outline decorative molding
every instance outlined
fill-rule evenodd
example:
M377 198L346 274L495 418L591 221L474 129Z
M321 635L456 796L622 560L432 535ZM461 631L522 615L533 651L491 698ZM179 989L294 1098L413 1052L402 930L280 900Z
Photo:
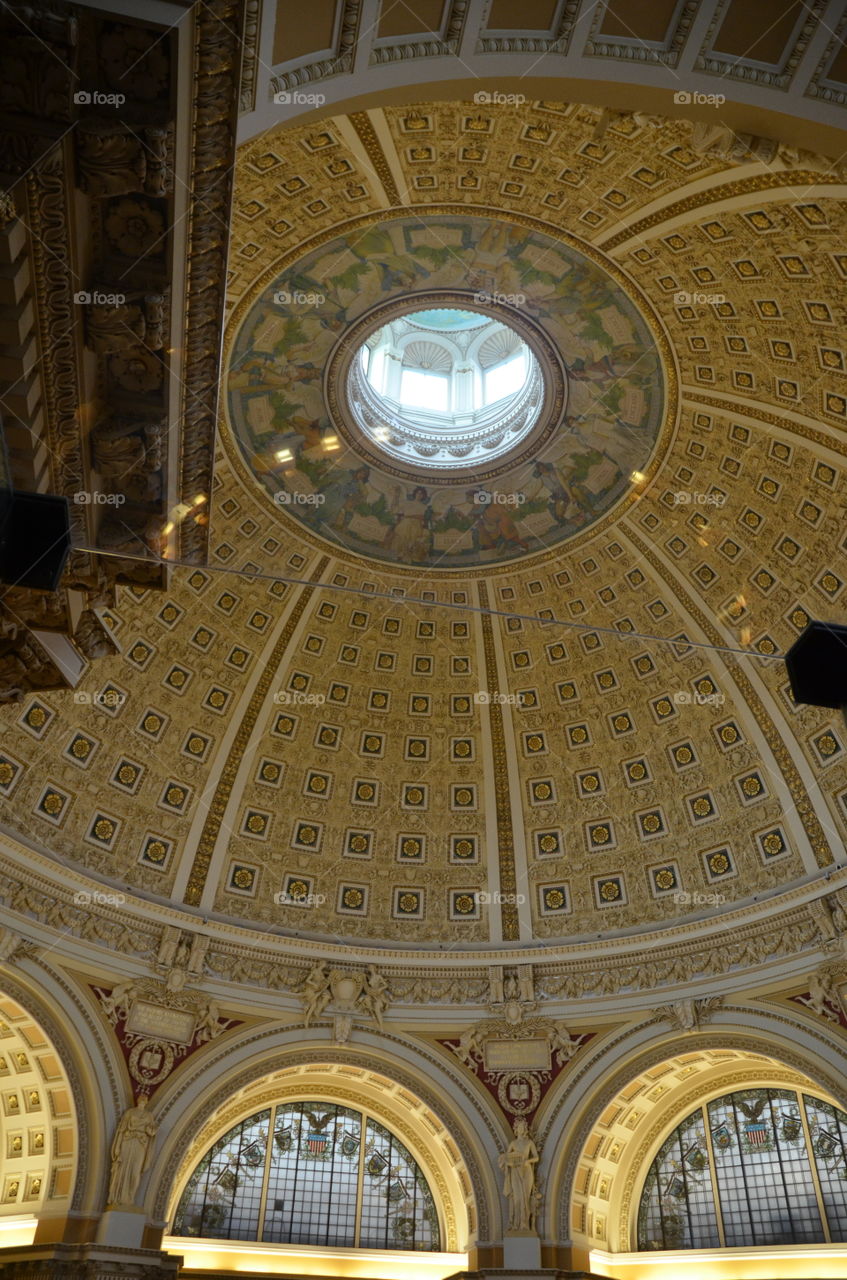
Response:
M262 0L244 0L244 22L241 42L242 48L241 74L240 78L239 101L241 112L249 112L255 109L257 88L256 75L259 58L259 47Z
M517 906L517 876L513 849L514 839L509 772L498 675L491 617L486 612L480 615L485 663L485 686L490 696L487 708L491 737L495 794L495 815L499 855L499 881L502 934L505 941L517 941L520 936L519 916ZM479 581L480 606L489 609L489 598L486 582Z
M621 231L602 242L602 251L610 253L623 244L644 238L649 231L683 215L708 206L720 206L741 196L781 189L799 187L805 195L812 188L829 185L843 186L843 177L834 173L831 179L825 172L787 168L723 184L718 187L709 187L672 204L666 206L629 224Z
M677 17L675 25L663 45L647 43L634 33L628 38L602 36L600 28L606 15L606 6L597 6L585 48L585 54L593 57L610 58L622 61L649 63L670 67L676 67L689 36L695 19L701 7L701 0L686 0Z
M434 33L428 32L418 37L395 44L388 41L376 44L372 49L369 60L371 65L408 61L416 58L444 56L454 57L458 54L470 3L470 0L451 0L443 35L434 38Z
M217 424L221 337L225 298L228 234L230 229L238 106L242 0L210 0L192 10L194 29L194 115L190 148L191 171L185 180L191 194L187 220L187 271L184 306L185 352L181 373L182 397L178 420L182 426L179 489L181 501L190 503L200 494L210 499ZM179 555L183 559L201 563L208 553L208 528L190 520L179 525Z
M694 62L694 69L723 78L734 79L782 90L787 90L811 40L816 33L828 4L828 0L805 0L802 6L803 20L791 47L784 56L781 64L777 69L770 70L739 57L716 53L712 48L712 42L719 30L728 5L725 1L717 5L702 44L701 49Z
M581 0L565 0L554 35L532 36L520 34L494 35L481 30L476 47L476 53L535 53L565 55L568 51L576 21L582 6Z
M406 203L398 190L387 159L367 112L354 112L348 117L365 150L369 160L391 206L401 207Z
M271 95L297 88L301 85L352 72L355 58L362 5L362 0L344 0L335 55L304 64L289 71L279 71L270 77Z

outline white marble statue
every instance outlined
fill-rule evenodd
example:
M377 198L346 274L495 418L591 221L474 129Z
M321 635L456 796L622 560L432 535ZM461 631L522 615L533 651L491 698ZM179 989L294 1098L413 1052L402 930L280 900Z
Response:
M499 1165L504 1174L503 1191L509 1203L509 1230L529 1231L537 1209L533 1196L535 1188L535 1167L539 1159L537 1147L529 1134L527 1121L519 1116L514 1125L515 1135L506 1152L499 1157Z
M109 1204L115 1206L133 1206L142 1176L149 1166L154 1142L159 1124L147 1110L147 1096L142 1094L136 1106L127 1110L121 1118L116 1129L111 1148L112 1165L108 1198Z

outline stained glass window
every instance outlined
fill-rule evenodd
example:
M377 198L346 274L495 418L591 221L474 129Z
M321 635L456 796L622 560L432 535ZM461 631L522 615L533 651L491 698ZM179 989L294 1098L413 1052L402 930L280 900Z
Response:
M847 1240L847 1115L833 1105L789 1089L754 1088L717 1098L689 1115L665 1141L651 1164L642 1193L638 1221L638 1249L654 1250L810 1243Z
M217 1141L199 1162L184 1191L174 1219L173 1233L178 1236L398 1250L437 1251L441 1248L437 1209L428 1184L417 1162L396 1136L374 1119L359 1112L329 1103L305 1101L281 1104L242 1121Z

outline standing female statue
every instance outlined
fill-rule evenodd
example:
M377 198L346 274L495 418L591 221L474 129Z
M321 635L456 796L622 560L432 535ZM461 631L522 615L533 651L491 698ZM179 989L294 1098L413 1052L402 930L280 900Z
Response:
M116 1206L133 1206L142 1175L149 1166L153 1145L159 1124L147 1110L147 1096L142 1094L136 1106L127 1110L121 1118L116 1129L111 1148L112 1166L108 1197L108 1204Z
M526 1118L520 1117L515 1122L515 1135L506 1152L499 1157L499 1165L504 1174L503 1191L509 1202L509 1230L529 1231L534 1208L533 1195L535 1180L535 1166L539 1160L538 1149L529 1134Z

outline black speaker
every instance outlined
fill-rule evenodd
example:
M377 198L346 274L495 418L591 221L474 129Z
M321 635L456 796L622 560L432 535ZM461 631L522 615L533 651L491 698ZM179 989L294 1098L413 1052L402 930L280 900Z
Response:
M793 697L799 703L835 709L847 707L847 625L812 620L789 650L785 658Z
M0 584L49 591L57 590L71 546L68 499L54 495L13 491L12 501L0 532Z

